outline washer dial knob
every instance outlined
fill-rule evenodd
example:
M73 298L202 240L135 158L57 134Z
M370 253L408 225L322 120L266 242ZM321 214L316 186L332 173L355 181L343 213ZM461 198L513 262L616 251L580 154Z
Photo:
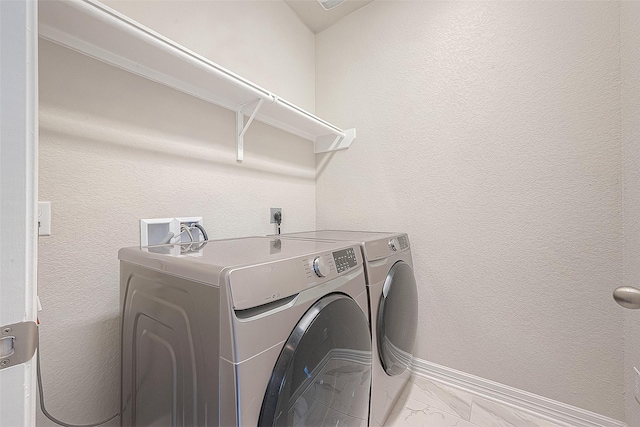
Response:
M397 251L399 247L399 246L398 242L396 238L391 238L388 243L389 247L392 251Z
M315 257L312 263L313 269L315 273L318 277L324 277L329 273L329 269L326 263L322 257L318 256L319 257Z

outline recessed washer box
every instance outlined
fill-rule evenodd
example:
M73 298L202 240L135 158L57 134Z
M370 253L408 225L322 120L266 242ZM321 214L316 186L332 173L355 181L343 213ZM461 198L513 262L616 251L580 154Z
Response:
M192 224L196 224L203 225L203 217L180 217L176 218L177 223L177 228L175 234L178 238L173 243L189 243L191 240L187 234L183 233L178 236L181 231L180 229L183 223L188 225ZM195 229L191 231L193 237L193 241L199 241L204 240L201 232L199 229Z
M140 219L140 246L144 247L168 243L189 243L191 240L186 233L181 233L181 224L192 224L196 223L202 226L204 221L201 216L196 217L185 217ZM191 231L194 241L199 241L203 240L202 233L197 229ZM170 237L169 233L174 233Z

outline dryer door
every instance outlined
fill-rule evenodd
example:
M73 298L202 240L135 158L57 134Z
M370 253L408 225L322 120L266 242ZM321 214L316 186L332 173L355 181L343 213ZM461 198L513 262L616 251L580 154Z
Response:
M406 262L398 261L392 267L387 275L378 309L377 322L377 344L379 356L383 367L387 374L392 376L401 374L408 368L411 362L417 327L417 321L418 309L416 284L412 268Z
M278 359L268 385L261 411L258 426L268 426L367 425L368 417L371 376L371 339L366 315L354 300L342 294L331 294L317 301L303 316L288 339Z

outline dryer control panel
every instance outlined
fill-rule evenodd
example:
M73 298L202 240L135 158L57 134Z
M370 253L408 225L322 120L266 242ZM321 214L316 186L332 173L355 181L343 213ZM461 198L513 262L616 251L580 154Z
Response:
M378 260L392 256L409 249L410 245L408 237L406 234L400 234L388 236L378 239L366 241L364 243L364 251L365 257L369 262Z
M402 235L398 237L398 240L401 251L409 247L408 239L406 235Z

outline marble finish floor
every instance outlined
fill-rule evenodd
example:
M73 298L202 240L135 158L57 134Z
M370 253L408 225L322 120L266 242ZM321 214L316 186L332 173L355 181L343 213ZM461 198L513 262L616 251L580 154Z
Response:
M385 427L493 427L566 427L566 424L557 424L547 420L502 404L482 398L465 391L435 381L431 381L414 375L411 379L386 422Z

